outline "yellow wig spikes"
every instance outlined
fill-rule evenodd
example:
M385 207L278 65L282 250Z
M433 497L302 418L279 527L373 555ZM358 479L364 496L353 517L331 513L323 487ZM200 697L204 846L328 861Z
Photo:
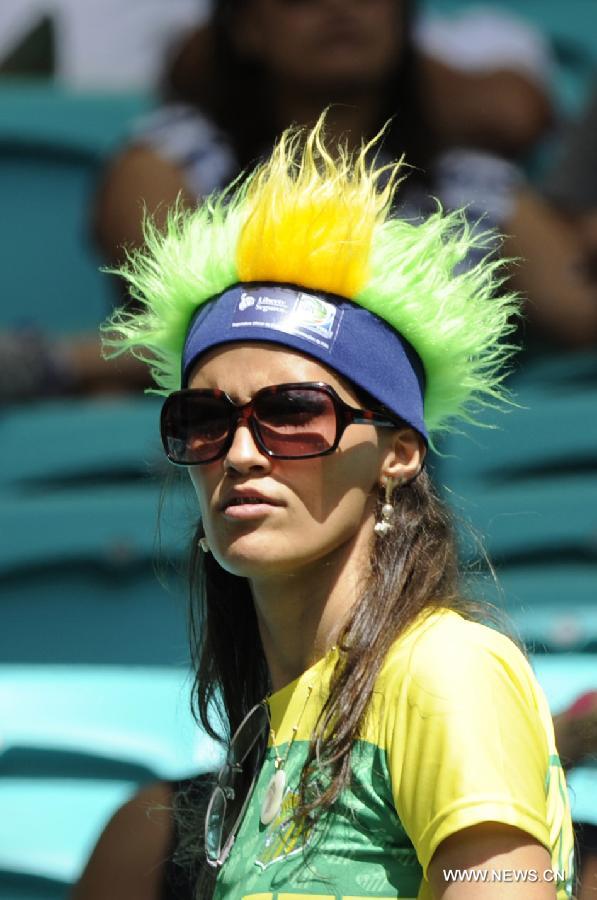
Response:
M369 147L365 147L354 162L342 146L335 158L323 144L321 121L304 142L303 132L289 131L283 134L267 166L258 171L250 183L246 198L249 213L239 238L236 257L240 280L249 282L262 281L285 282L354 299L367 282L373 235L376 224L384 218L391 202L393 183L399 168L392 166L375 170L365 164ZM389 174L385 188L378 190L380 178Z

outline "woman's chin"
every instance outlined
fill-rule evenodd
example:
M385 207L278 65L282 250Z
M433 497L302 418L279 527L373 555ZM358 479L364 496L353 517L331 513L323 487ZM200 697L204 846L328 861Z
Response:
M285 549L281 547L277 541L253 534L240 537L224 546L215 546L212 551L219 564L227 571L239 577L245 577L252 580L279 574L287 574L295 568L300 567L300 562L296 557L296 550Z

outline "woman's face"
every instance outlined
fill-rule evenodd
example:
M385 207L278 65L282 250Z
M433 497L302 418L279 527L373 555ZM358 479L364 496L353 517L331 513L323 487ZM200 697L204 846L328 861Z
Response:
M335 99L333 94L382 84L397 64L401 48L400 19L401 0L249 0L239 20L236 38L240 50L259 60L278 81L330 93L330 100Z
M365 425L350 425L344 432L337 450L328 456L299 460L275 460L262 453L255 443L247 424L240 422L231 447L222 459L188 469L199 500L205 533L214 556L227 571L253 579L292 574L356 545L368 546L374 525L376 498L383 468L397 451L404 456L406 475L413 475L419 464L420 439L412 429L394 430ZM332 386L343 400L356 407L362 406L353 392L331 369L298 352L261 343L225 345L206 354L192 373L189 388L220 388L239 404L247 403L257 391L266 386L291 382L322 381ZM240 503L240 496L247 498L255 494L261 503Z

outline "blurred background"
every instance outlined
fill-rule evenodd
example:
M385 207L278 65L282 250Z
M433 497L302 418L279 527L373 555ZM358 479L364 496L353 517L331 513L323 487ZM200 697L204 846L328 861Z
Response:
M266 155L277 133L292 122L309 123L331 102L330 133L356 144L393 116L383 151L388 157L404 153L414 168L399 198L399 213L416 221L433 209L432 195L448 208L466 205L471 221L506 238L493 241L493 252L518 259L508 270L509 283L526 298L516 337L522 348L507 379L517 401L507 412L484 411L486 425L446 439L431 462L435 479L458 519L462 557L474 592L506 609L550 701L569 784L584 872L579 897L597 897L597 432L597 6L593 0L494 0L482 4L457 0L126 0L3 0L0 10L0 532L0 900L68 897L105 825L124 802L152 784L165 785L216 768L219 750L195 727L189 705L191 678L186 632L186 561L196 513L184 480L168 474L158 442L159 399L143 393L148 375L133 359L101 360L97 326L126 297L116 276L103 273L140 241L144 208L160 223L177 197L190 206ZM93 892L86 880L77 898L119 897L118 889ZM161 897L156 881L137 896Z

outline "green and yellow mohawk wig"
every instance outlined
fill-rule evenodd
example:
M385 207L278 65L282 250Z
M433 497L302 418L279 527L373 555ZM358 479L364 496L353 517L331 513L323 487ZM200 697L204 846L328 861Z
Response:
M116 313L104 328L107 353L129 351L149 363L160 394L167 394L181 386L181 361L189 327L198 310L232 286L277 283L345 299L373 313L398 332L420 358L424 371L424 415L426 427L432 437L458 418L470 419L476 405L493 404L502 397L503 364L514 348L503 340L514 328L512 321L517 305L515 296L500 291L503 263L487 256L471 268L464 263L471 252L486 248L488 235L468 223L462 211L445 214L440 207L423 224L414 224L390 214L402 170L401 162L377 168L372 157L380 136L354 156L341 148L331 153L324 142L324 116L311 131L287 130L281 137L269 160L242 182L210 197L192 212L172 211L164 233L147 222L145 247L131 254L121 273L142 310ZM359 385L358 371L350 374Z

